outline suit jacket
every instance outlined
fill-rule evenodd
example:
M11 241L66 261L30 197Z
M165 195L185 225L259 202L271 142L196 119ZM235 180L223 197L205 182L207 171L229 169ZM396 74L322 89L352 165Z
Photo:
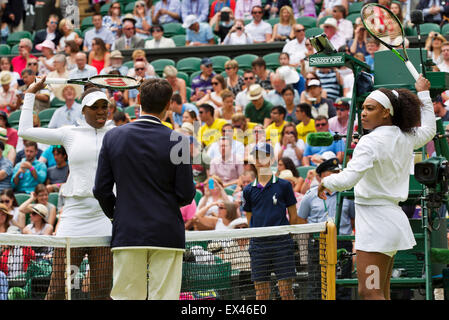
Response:
M173 248L185 248L185 229L180 207L191 203L195 195L195 190L189 152L190 148L189 139L163 125L157 117L147 116L141 116L137 121L111 129L104 137L99 157L93 193L98 200L104 212L108 217L113 218L113 226L111 247L150 246ZM171 160L181 153L187 158L184 163L176 164ZM117 197L113 192L114 182L116 186ZM155 122L139 121L141 119L149 119Z
M8 1L6 4L5 9L2 20L5 22L10 23L15 27L17 27L22 19L27 17L26 16L26 9L24 5L23 1ZM31 5L35 5L35 0L27 0L27 4ZM10 13L15 15L15 18L12 22L9 17Z
M140 48L143 49L145 45L145 40L137 36L133 36L131 39L131 41L130 48L127 49L136 49ZM126 43L125 40L125 36L123 36L116 40L115 41L115 45L114 50L125 50Z
M444 10L440 13L442 18L445 17L449 17L449 2L440 1L440 6L442 6ZM416 9L420 10L424 10L425 9L430 8L430 0L420 0L416 8ZM426 15L428 16L424 16L424 21L430 23L435 23L439 24L443 21L440 20L436 20L433 15Z
M34 38L33 43L33 48L32 52L40 52L34 47L38 44L39 44L46 40L47 34L47 30L45 27L45 29L37 31ZM55 33L55 38L52 40L55 45L55 49L57 47L62 36L62 34L58 31L60 30L56 30Z

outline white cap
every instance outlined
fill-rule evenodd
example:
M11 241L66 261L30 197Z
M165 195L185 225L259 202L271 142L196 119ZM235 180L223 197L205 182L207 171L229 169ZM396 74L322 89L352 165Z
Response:
M300 77L297 71L291 67L287 66L282 66L277 69L277 73L282 77L287 85L289 84L293 84L298 82Z
M197 22L199 22L197 16L192 14L193 15L188 15L185 20L182 26L186 29L190 27L192 25Z
M105 93L101 91L95 91L91 93L90 93L84 97L81 104L83 109L86 106L92 106L96 101L101 100L106 100L108 103L109 101Z
M313 86L321 86L321 85L320 81L316 79L313 79L309 81L307 85L308 87Z
M338 29L338 23L336 19L332 17L328 17L330 18L327 18L321 26L322 29L325 26L331 26L337 29Z

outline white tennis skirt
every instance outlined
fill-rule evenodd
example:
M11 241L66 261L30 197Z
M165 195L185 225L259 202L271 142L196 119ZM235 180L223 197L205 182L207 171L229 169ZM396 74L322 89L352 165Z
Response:
M355 204L355 246L356 250L360 250L368 252L386 252L411 249L416 243L409 221L406 215L399 205L367 205Z
M63 210L59 218L56 236L112 236L112 224L110 220L103 212L97 200L92 197L66 197L65 200Z

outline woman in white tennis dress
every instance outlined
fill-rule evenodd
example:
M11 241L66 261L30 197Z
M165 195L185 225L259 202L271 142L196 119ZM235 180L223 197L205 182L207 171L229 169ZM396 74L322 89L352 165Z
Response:
M413 151L423 146L433 138L436 132L435 118L432 101L429 94L430 82L421 76L415 84L418 97L406 89L391 90L381 89L372 92L364 101L361 121L364 129L373 130L361 138L354 151L352 159L341 173L324 178L318 189L319 197L325 199L325 191L339 191L350 190L354 185L355 203L355 245L357 257L357 267L359 294L363 299L390 299L390 281L394 257L397 251L411 249L416 243L407 217L398 204L408 198L409 178L412 163Z
M79 126L65 126L57 129L39 128L33 128L33 106L36 92L44 87L43 79L32 86L26 92L19 125L19 136L25 139L52 145L63 145L68 153L70 174L66 183L63 187L62 194L65 199L64 208L59 220L56 235L65 237L76 236L112 236L112 223L104 214L98 202L93 196L92 192L97 165L98 157L104 135L111 127L105 125L107 119L108 105L108 100L105 94L98 88L88 88L82 96L82 110L84 117ZM90 294L92 298L105 298L109 296L112 279L112 259L109 248L79 248L71 250L71 265L80 265L85 254L88 254L90 270ZM64 292L65 250L56 250L53 266L53 273L47 299L64 299Z

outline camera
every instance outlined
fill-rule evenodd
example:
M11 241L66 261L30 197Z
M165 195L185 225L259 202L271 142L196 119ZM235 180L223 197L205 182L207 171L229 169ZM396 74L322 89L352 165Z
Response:
M235 28L237 29L235 30L239 30L239 31L244 29L240 26L239 26Z
M220 18L222 21L226 21L226 22L230 20L230 17L229 12L221 12L220 17Z
M428 159L421 162L415 164L415 177L418 182L430 188L436 188L439 184L443 183L447 185L447 181L449 176L449 168L448 161L443 157L433 157Z

